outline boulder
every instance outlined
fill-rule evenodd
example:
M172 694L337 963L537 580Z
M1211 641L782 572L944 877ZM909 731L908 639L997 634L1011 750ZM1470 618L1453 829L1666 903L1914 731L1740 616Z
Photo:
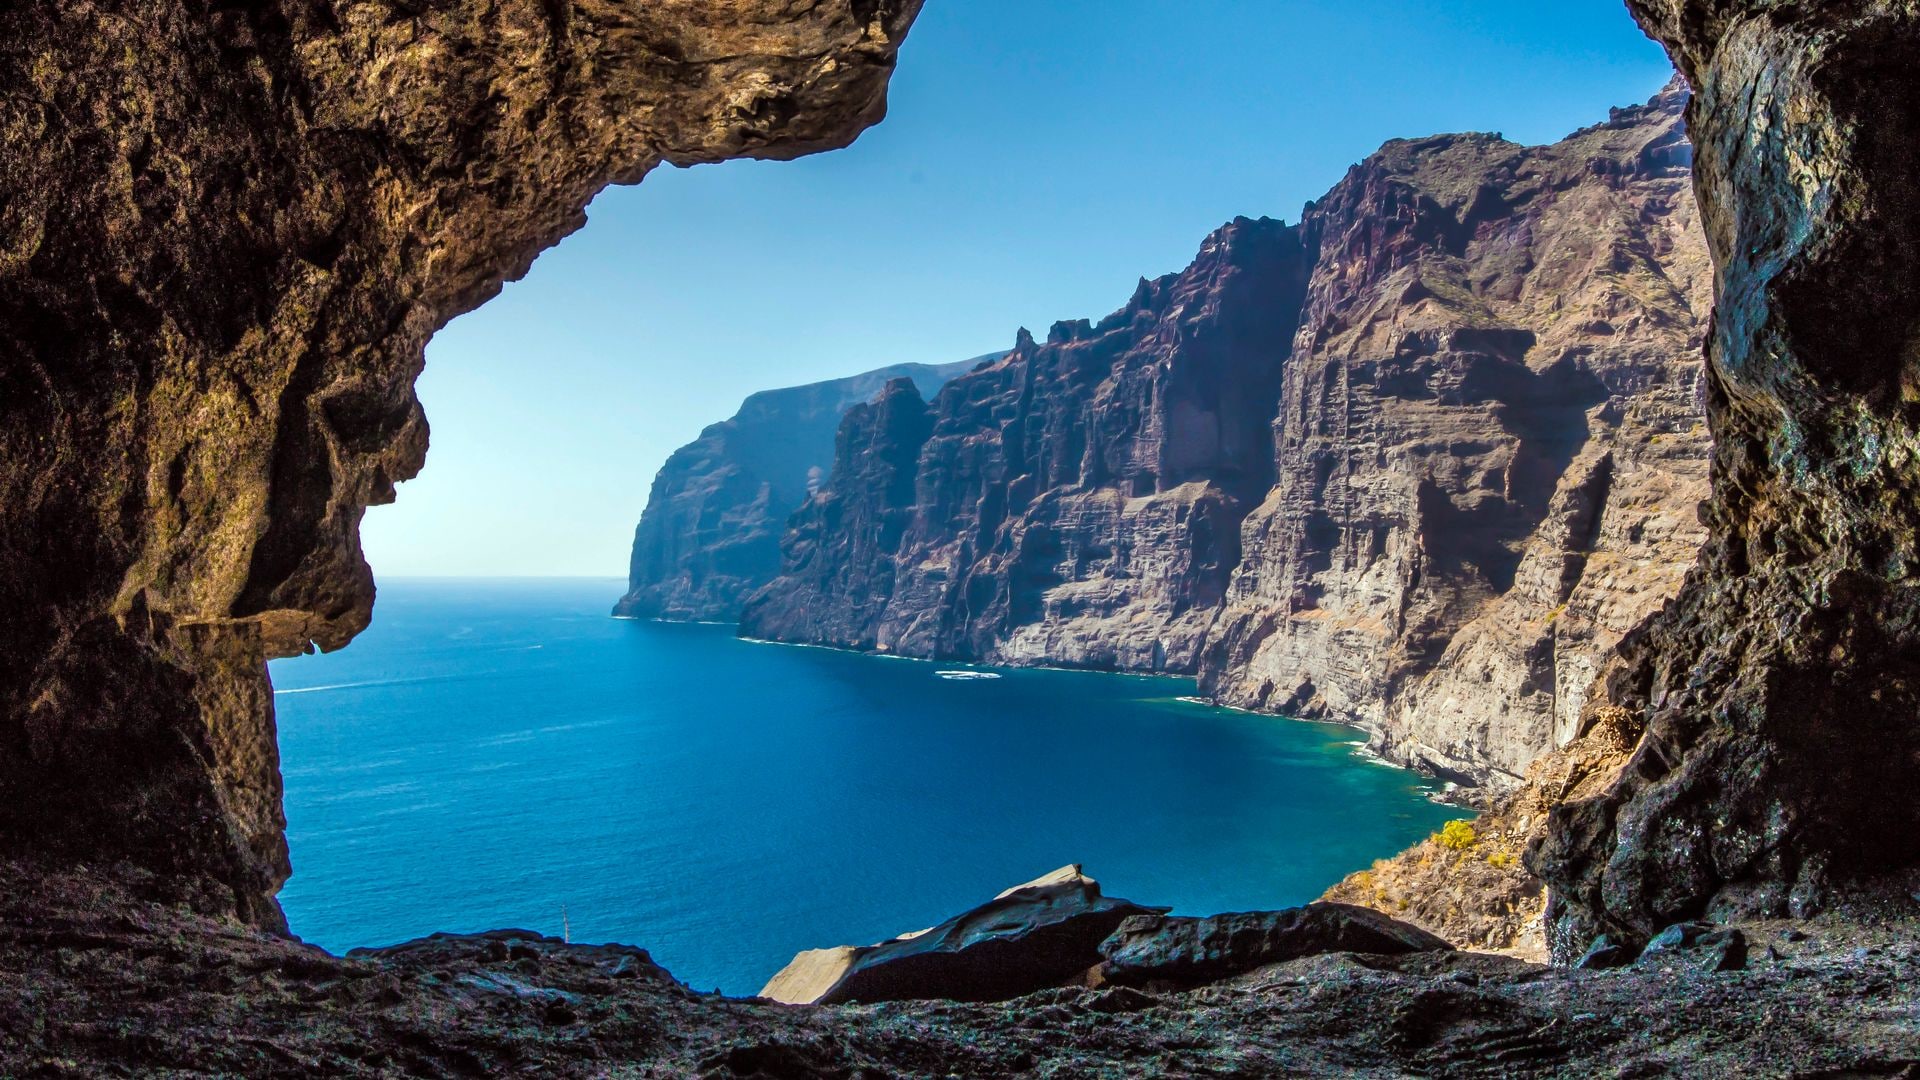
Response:
M1369 909L1341 904L1319 903L1282 911L1225 914L1202 918L1153 916L1129 918L1099 948L1105 959L1101 974L1106 981L1123 985L1166 984L1190 986L1220 980L1263 966L1320 954L1342 952L1389 954L1453 950L1450 944L1434 935Z
M1743 970L1746 966L1748 948L1745 935L1737 929L1719 927L1709 923L1690 922L1670 925L1653 938L1642 952L1636 964L1681 963L1697 966L1712 972Z
M997 1002L1063 984L1101 962L1100 945L1128 918L1151 917L1168 911L1103 896L1098 882L1082 873L1077 863L1002 893L993 900L931 928L870 946L821 949L801 953L762 988L759 997L790 1004L833 1004L926 999Z
M1610 935L1603 934L1596 937L1575 965L1578 969L1601 970L1625 967L1631 965L1639 953L1633 946Z

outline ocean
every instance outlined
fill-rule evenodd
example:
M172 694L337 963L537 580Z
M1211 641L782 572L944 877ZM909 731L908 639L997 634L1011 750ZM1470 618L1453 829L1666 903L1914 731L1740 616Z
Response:
M272 663L294 875L280 896L295 934L331 950L393 943L430 933L514 927L641 946L691 987L751 995L800 949L875 941L932 924L1066 863L1081 863L1109 894L1192 914L1285 907L1309 901L1344 874L1400 850L1463 812L1432 802L1429 782L1357 755L1352 729L1244 714L1191 701L1192 680L932 663L739 641L727 627L638 623L606 615L624 586L616 579L382 580L373 625L346 651Z

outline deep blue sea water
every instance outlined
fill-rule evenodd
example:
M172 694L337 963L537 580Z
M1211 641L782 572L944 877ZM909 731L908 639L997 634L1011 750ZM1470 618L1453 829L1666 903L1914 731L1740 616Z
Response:
M726 627L661 625L609 619L619 580L455 581L383 580L373 626L346 651L273 663L294 874L281 896L294 932L331 950L395 942L434 931L521 927L591 941L636 943L692 986L749 995L800 949L872 941L931 925L1016 883L1078 861L1112 894L1196 914L1286 906L1308 901L1341 876L1430 833L1460 813L1432 803L1418 777L1355 756L1351 729L1241 714L1180 700L1191 681L1016 669L995 680L951 681L935 675L954 666L737 641Z

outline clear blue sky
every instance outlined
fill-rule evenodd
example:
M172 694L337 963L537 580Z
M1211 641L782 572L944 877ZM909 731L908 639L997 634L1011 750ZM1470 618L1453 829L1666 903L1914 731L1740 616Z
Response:
M1473 129L1541 143L1605 118L1607 107L1648 99L1671 75L1664 53L1641 35L1619 0L930 0L902 53L888 120L846 151L785 163L740 162L655 173L640 187L608 190L592 206L589 226L541 258L527 278L435 338L420 389L434 433L426 472L366 520L365 545L377 575L624 575L631 531L664 458L757 389L808 382L904 361L946 362L1010 345L1016 328L1104 314L1123 304L1136 280L1185 266L1209 231L1237 214L1293 218L1385 139Z

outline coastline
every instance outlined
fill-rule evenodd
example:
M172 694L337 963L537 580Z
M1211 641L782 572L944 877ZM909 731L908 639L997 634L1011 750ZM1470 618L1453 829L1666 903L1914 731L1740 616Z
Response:
M1181 695L1175 701L1264 719L1337 728L1363 737L1346 745L1352 748L1352 755L1369 763L1412 774L1437 786L1424 797L1432 803L1478 814L1484 810L1474 796L1487 793L1485 786L1468 786L1385 756L1373 745L1377 735L1364 725L1337 720L1302 718L1244 708L1197 695ZM1134 678L1195 681L1197 676L1168 672L1144 672L1105 667L1076 666L1042 663L999 663L902 655L886 651L807 642L793 642L753 637L736 633L733 639L749 644L820 650L864 657L1003 672L1036 671L1120 676ZM621 619L670 625L733 626L721 620L676 620L627 616L613 616Z

